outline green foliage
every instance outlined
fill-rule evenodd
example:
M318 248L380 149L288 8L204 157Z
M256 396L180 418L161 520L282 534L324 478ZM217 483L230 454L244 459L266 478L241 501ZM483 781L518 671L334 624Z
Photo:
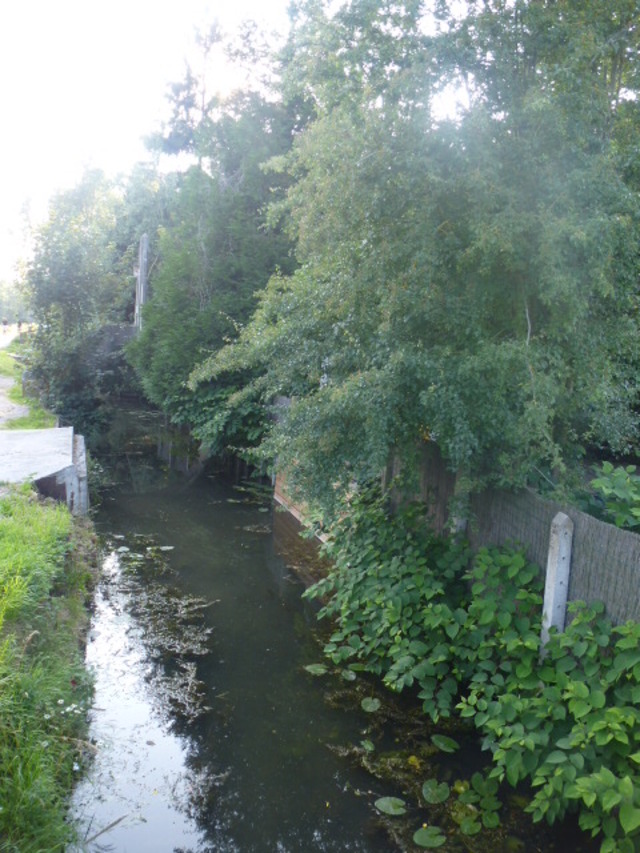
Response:
M429 779L423 784L422 791L422 795L426 802L430 804L436 804L444 802L449 798L450 792L449 786L445 783L439 783L437 779Z
M383 502L366 495L352 498L349 510L331 529L328 552L336 568L305 594L325 601L319 616L334 620L334 629L324 650L336 664L362 668L379 676L394 690L414 689L432 720L453 716L475 727L492 759L489 774L474 774L469 785L454 786L463 809L457 811L462 833L471 834L500 825L499 783L531 785L532 799L527 809L534 819L552 823L577 810L581 828L602 839L602 851L631 851L640 838L640 624L631 622L615 627L603 616L603 605L571 604L571 620L564 634L553 633L543 651L541 644L542 585L538 569L513 549L481 549L471 562L463 547L431 538L418 522L416 507L386 519ZM451 794L446 784L426 779L422 793L427 802L445 802ZM431 739L440 750L451 751L458 745L452 738L436 732Z
M405 801L400 798L387 796L379 798L375 801L375 807L382 813L392 816L399 816L405 814L407 810Z
M6 497L0 498L0 589L18 587L25 592L20 599L20 610L31 608L48 595L63 569L71 523L71 518L65 506L56 503L43 509L32 494L25 489L18 497L12 493ZM5 616L14 611L15 607L0 603L0 612Z
M133 313L134 288L131 273L133 256L141 236L140 223L126 205L137 200L141 190L134 187L138 174L128 183L109 181L101 172L86 172L77 186L54 197L50 204L48 219L36 232L34 255L27 269L24 286L37 327L28 362L32 380L38 387L46 406L77 427L90 441L93 433L103 425L105 414L103 403L107 395L120 393L131 380L120 357L122 325L128 323ZM148 204L156 191L148 186ZM143 178L153 184L153 179L147 175Z
M454 739L444 735L438 734L434 734L431 738L432 743L442 752L453 753L459 748L459 744Z
M82 760L80 748L86 729L86 702L89 690L78 642L78 625L84 621L85 569L71 566L67 560L72 526L71 517L63 505L40 502L27 487L0 498L0 747L0 844L3 850L27 852L65 850L75 837L68 820L68 800Z
M288 395L295 400L261 447L265 456L278 459L292 488L299 485L306 500L330 511L338 493L382 470L392 452L411 462L419 438L427 433L436 440L451 467L475 480L522 485L536 468L560 478L590 444L628 453L637 441L638 195L626 181L618 152L618 104L637 90L637 32L626 0L611 4L535 3L471 3L459 18L443 3L441 36L426 36L420 22L426 3L374 4L353 0L329 11L324 3L300 3L286 55L285 87L314 103L315 117L296 138L291 153L272 164L292 181L285 200L272 209L272 219L282 217L294 241L300 266L292 276L274 276L238 341L211 361L209 376L240 369L255 371L254 389L265 396ZM438 118L432 106L437 92L451 81L466 83L471 104L451 123Z
M417 830L413 836L413 842L419 847L429 849L435 849L443 846L446 842L446 837L438 826L424 826Z
M472 775L469 785L459 793L459 802L464 805L473 807L474 812L462 819L479 826L479 819L487 830L496 828L500 823L499 811L502 805L497 795L499 787L498 781L493 778L487 778L481 773L477 772Z
M614 467L610 462L603 462L596 478L590 481L590 485L604 499L604 509L607 519L619 527L632 529L640 525L640 475L636 474L636 465Z
M0 373L13 379L14 383L7 393L8 398L17 405L23 405L28 407L28 414L8 421L2 427L8 429L34 429L51 428L55 426L56 420L55 416L41 406L39 400L32 397L25 396L22 383L22 378L25 365L25 358L29 350L29 346L20 341L14 341L7 350L0 351Z
M223 103L217 97L204 104L204 115L178 109L172 126L167 129L166 142L172 147L181 139L188 150L194 147L200 161L178 180L177 193L171 204L169 221L158 235L160 261L151 278L152 297L144 311L142 331L128 349L128 355L137 372L146 397L169 415L174 423L190 426L210 453L218 454L230 448L254 447L263 433L264 413L262 405L234 397L239 385L246 384L244 371L221 381L211 381L202 363L233 337L255 307L255 296L278 266L290 270L289 242L280 229L264 230L264 209L281 179L265 174L260 164L289 147L288 128L290 118L282 106L246 91ZM203 103L192 96L200 83L192 74L177 95L187 104ZM188 121L193 124L191 135L185 133Z

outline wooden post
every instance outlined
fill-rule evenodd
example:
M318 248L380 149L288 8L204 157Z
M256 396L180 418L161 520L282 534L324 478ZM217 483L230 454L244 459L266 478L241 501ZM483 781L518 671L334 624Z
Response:
M559 511L552 521L546 572L541 639L543 652L548 641L550 628L555 627L558 632L564 632L571 563L571 555L574 524L570 517Z

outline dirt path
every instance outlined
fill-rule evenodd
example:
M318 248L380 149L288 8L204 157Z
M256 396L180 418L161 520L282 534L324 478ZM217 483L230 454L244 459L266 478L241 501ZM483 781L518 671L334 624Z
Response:
M14 383L14 380L9 377L0 375L0 428L10 420L25 416L30 412L28 406L15 404L7 398L8 392ZM0 328L0 348L6 347L18 334L17 325L12 325L5 328Z

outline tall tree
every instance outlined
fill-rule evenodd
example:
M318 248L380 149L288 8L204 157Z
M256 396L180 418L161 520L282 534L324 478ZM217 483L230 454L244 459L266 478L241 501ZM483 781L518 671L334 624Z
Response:
M128 180L109 180L99 171L87 172L77 186L55 196L50 205L48 219L36 232L33 258L26 271L24 284L33 317L38 324L32 369L46 394L48 405L91 438L93 426L102 419L101 402L104 394L120 386L124 378L116 359L107 358L110 348L102 333L105 327L130 322L133 314L133 261L141 231L158 225L163 215L163 206L158 200L162 195L162 179L140 166ZM105 354L105 361L100 362L99 353Z
M191 107L174 110L174 118L154 144L166 151L181 151L193 156L194 164L177 179L177 191L168 225L158 234L159 261L151 279L151 298L145 310L142 331L129 350L129 356L136 369L148 399L163 409L175 423L189 425L211 450L220 451L227 443L242 441L229 424L239 422L224 411L230 383L229 379L203 385L194 392L185 385L195 365L226 342L249 316L255 305L255 293L262 288L277 268L291 271L290 242L280 228L267 231L264 222L264 209L283 180L263 171L262 163L287 151L291 143L291 117L280 103L254 91L241 91L223 100L217 95L207 98L203 81L189 70L183 86L172 96Z
M203 366L197 376L214 376L246 366L260 373L252 388L266 397L289 394L294 401L263 447L311 497L329 508L339 488L378 474L393 452L411 458L421 437L436 441L452 468L476 484L490 480L521 486L535 471L557 480L589 443L628 453L637 438L637 350L638 196L620 168L616 130L622 97L632 98L637 79L636 19L627 0L611 4L496 0L469 5L459 20L441 3L440 35L424 36L425 4L351 0L330 14L322 2L300 3L298 29L293 31L288 83L314 100L316 119L298 138L283 166L293 179L284 210L301 266L292 276L275 276L239 341ZM468 83L470 107L454 121L443 121L432 111L433 93L450 81L463 79Z

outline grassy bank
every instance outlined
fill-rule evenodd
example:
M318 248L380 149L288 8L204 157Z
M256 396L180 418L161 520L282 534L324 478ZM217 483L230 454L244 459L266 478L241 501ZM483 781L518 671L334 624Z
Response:
M74 781L91 747L85 742L86 728L85 706L91 690L83 661L81 638L87 623L86 597L95 563L92 527L85 521L73 519L64 505L41 500L30 488L3 489L0 498L0 850L4 853L40 853L65 850L74 834L66 819L68 799Z

